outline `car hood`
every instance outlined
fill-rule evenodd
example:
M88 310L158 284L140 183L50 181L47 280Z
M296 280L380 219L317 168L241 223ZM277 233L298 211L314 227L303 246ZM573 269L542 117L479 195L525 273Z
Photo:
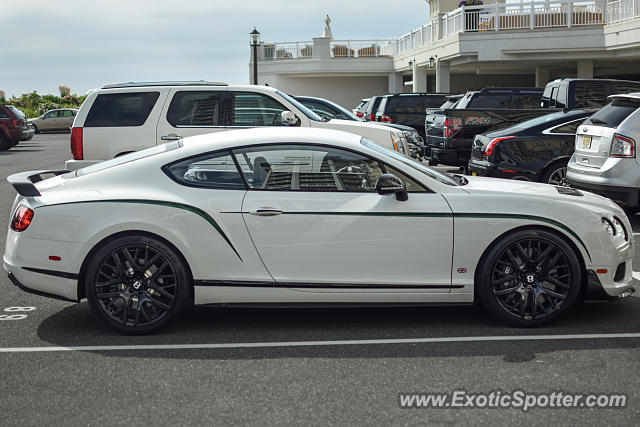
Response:
M461 187L470 194L487 194L534 197L542 199L546 201L561 201L578 204L589 205L596 208L600 208L610 211L613 209L622 214L622 209L611 200L589 192L568 187L559 187L547 184L532 182L513 180L482 177L464 176L468 180L467 184Z
M325 127L331 129L342 130L346 131L357 132L356 129L363 131L370 130L375 130L389 132L391 131L391 128L375 123L369 122L363 122L348 120L332 119L327 122L318 122L319 127Z

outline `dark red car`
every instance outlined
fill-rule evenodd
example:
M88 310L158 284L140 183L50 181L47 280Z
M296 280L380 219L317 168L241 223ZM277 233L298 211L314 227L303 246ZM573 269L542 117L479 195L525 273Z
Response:
M6 150L16 145L21 141L30 139L33 137L34 131L33 127L29 125L23 112L14 106L8 105L0 105L0 150Z

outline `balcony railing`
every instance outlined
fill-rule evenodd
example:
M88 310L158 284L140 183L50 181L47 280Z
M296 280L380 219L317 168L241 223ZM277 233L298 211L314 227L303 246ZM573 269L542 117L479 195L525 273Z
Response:
M533 30L551 28L567 28L611 24L640 17L640 0L534 0L524 3L508 3L473 6L463 6L440 16L436 19L408 33L390 40L341 40L331 41L329 56L335 58L349 58L391 56L429 45L438 40L459 33L477 33L493 31ZM306 58L314 57L313 42L290 42L264 45L264 59L271 60Z

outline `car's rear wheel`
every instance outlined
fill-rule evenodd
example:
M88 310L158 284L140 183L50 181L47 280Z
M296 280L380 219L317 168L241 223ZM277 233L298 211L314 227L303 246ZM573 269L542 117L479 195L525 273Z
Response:
M6 150L10 148L10 145L6 139L0 134L0 151L2 151Z
M563 161L561 162L557 162L549 166L541 178L541 182L546 183L553 185L560 186L567 186L568 184L566 177L567 171L567 163Z
M485 308L496 318L512 325L523 327L539 326L552 322L569 310L579 298L582 281L582 269L576 251L562 238L551 232L540 230L527 230L517 232L503 238L490 249L479 268L478 281L478 294Z
M108 326L120 332L128 334L144 334L156 332L165 326L185 309L189 299L190 275L181 257L171 247L156 239L145 236L124 236L110 242L99 249L92 258L88 266L85 278L85 288L88 301L93 312Z

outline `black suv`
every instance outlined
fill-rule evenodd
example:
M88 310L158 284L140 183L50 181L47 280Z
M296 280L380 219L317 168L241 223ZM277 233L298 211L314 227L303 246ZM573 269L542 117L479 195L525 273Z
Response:
M608 79L582 79L569 78L565 79L560 79L549 82L545 87L541 102L542 108L560 108L564 109L589 108L600 108L611 101L607 97L611 95L632 93L633 92L640 92L640 82L635 81Z
M424 130L424 126L426 114L426 109L433 108L438 108L447 101L448 94L430 93L402 93L400 94L392 94L383 96L375 114L375 121L380 122L392 123L404 125L412 127L418 131L423 139L425 138Z

